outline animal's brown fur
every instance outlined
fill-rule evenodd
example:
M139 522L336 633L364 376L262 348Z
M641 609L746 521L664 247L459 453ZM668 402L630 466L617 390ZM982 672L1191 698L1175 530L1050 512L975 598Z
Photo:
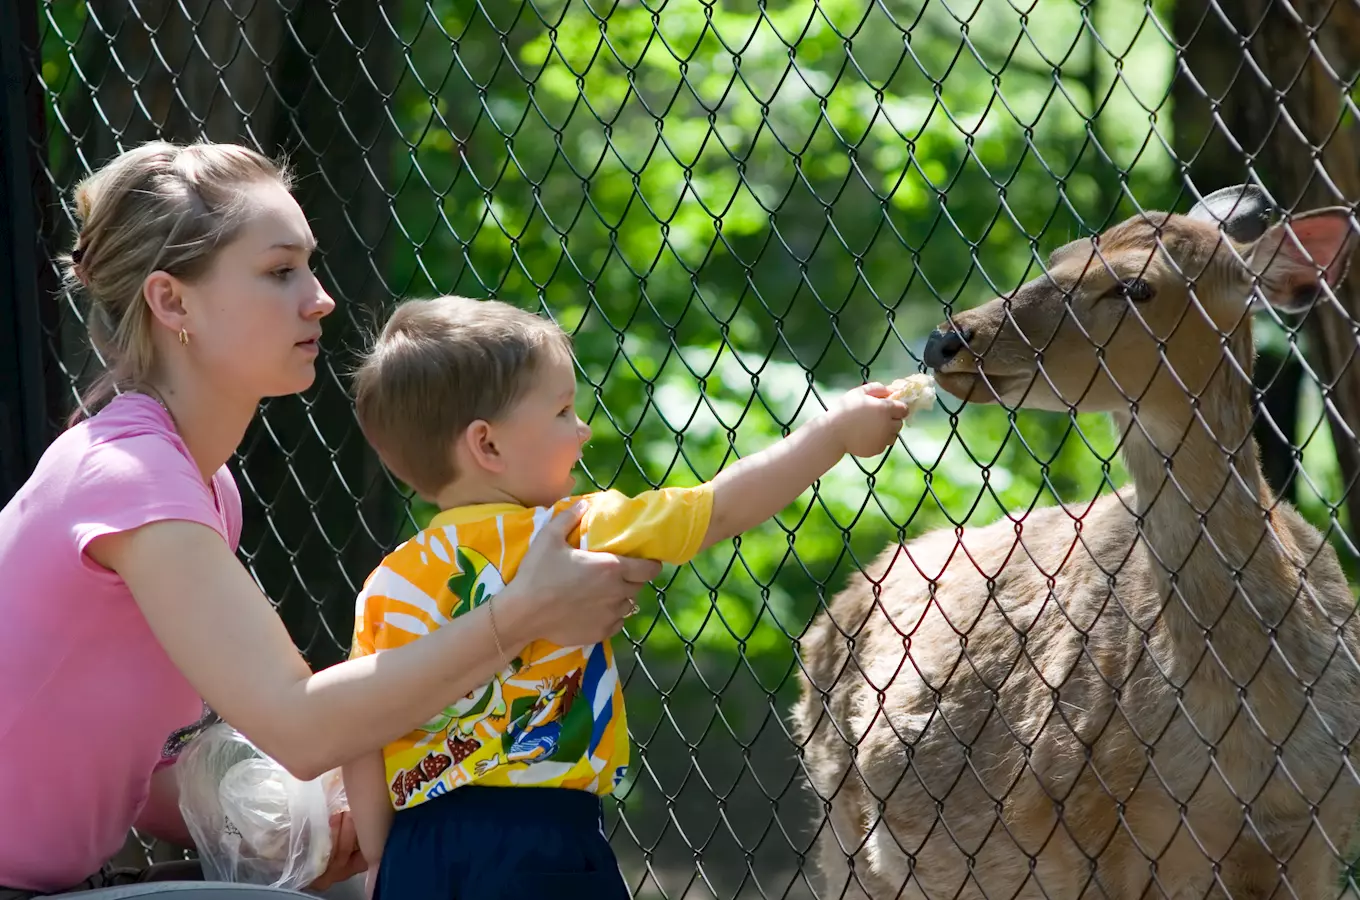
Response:
M1105 410L1113 415L1133 485L1083 508L1052 507L964 532L938 531L888 551L819 615L799 646L806 669L794 719L814 792L830 807L819 838L820 896L968 898L1334 897L1360 794L1345 753L1360 728L1360 635L1352 597L1333 550L1291 507L1274 499L1263 479L1251 437L1250 372L1254 353L1246 304L1253 270L1267 299L1285 304L1317 272L1279 249L1278 226L1254 245L1230 246L1204 221L1162 214L1131 219L1091 242L1079 241L1055 253L1046 276L941 326L972 331L968 349L936 373L941 387L959 396L1050 409ZM1155 298L1136 303L1107 291L1136 276L1156 287ZM1315 256L1326 242L1300 231L1300 239ZM1353 238L1331 249L1349 254Z

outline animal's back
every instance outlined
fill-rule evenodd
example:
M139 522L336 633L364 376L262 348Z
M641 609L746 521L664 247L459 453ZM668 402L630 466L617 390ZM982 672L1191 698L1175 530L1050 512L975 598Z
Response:
M831 805L831 831L825 831L818 859L834 895L845 885L851 865L870 896L940 896L1141 896L1154 869L1213 873L1207 856L1238 852L1243 796L1257 798L1257 824L1292 831L1296 812L1307 826L1308 804L1274 768L1271 741L1241 707L1210 654L1186 654L1184 627L1159 592L1136 526L1132 488L1079 512L1049 507L1028 514L1020 531L1010 519L964 533L937 532L890 550L835 598L801 643L807 672L794 715L813 789ZM1329 750L1323 728L1301 725L1279 747L1330 781L1341 758ZM1341 571L1294 512L1281 507L1280 524L1298 537L1314 564L1310 578L1330 599ZM1266 683L1272 664L1263 668L1251 693L1276 709L1304 712L1303 686L1287 672ZM1331 665L1312 702L1355 705L1354 674ZM1325 652L1326 628L1312 611L1299 608L1292 616ZM1326 719L1352 722L1355 709L1335 709ZM1199 704L1200 695L1219 708L1224 696L1234 701L1232 711ZM1334 784L1330 807L1348 802ZM1342 639L1356 646L1353 622Z
M916 879L950 895L966 886L969 857L988 866L988 883L1019 890L1029 875L1027 856L1072 857L1050 851L1070 841L1054 801L1073 809L1071 791L1090 792L1088 757L1127 752L1107 741L1117 715L1115 695L1137 692L1136 679L1146 677L1141 634L1155 630L1155 615L1140 623L1136 611L1149 608L1142 556L1128 552L1136 533L1125 497L1111 495L1080 511L1051 507L1033 511L1019 529L1009 518L963 534L939 531L885 552L873 567L834 599L803 640L807 673L794 715L813 786L821 798L831 797L838 838L851 854L865 840L862 858L876 870L897 873L896 883L873 884L870 893L896 894L913 856ZM1091 838L1080 840L1093 855L1114 822L1069 822ZM824 846L821 861L846 871L845 851ZM1032 846L1015 843L1038 831L1046 838ZM1074 806L1105 809L1112 820L1115 802ZM1037 813L1052 820L1046 827L1029 820ZM1108 785L1113 796L1131 786ZM1075 565L1074 556L1096 564ZM1034 690L1037 676L1047 689Z

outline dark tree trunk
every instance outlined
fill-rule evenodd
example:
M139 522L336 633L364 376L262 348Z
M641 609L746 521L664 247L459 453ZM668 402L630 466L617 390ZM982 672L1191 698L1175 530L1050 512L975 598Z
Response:
M0 303L0 506L20 488L57 430L67 393L64 375L51 349L59 330L58 279L49 259L54 218L48 214L54 206L47 154L46 99L39 35L38 10L34 4L20 3L0 10L0 290L5 291Z
M393 129L385 110L395 85L395 39L385 20L395 20L394 1L336 4L307 2L295 4L290 15L292 35L274 72L280 95L272 120L264 119L298 175L297 195L319 241L318 274L339 305L326 323L317 386L304 397L270 401L247 443L245 469L262 492L253 527L259 555L254 563L296 640L315 666L337 661L349 647L355 595L366 575L393 543L404 507L356 426L347 375L379 309L391 299L383 278L391 218L388 189Z
M90 3L90 19L78 43L77 62L90 89L74 93L61 110L75 151L64 155L58 181L67 186L126 147L157 138L183 142L201 139L249 144L271 155L286 155L298 177L297 196L319 239L318 275L340 305L327 326L316 386L304 396L267 400L234 465L245 503L246 524L240 552L314 667L340 660L348 647L355 590L394 537L401 504L356 427L344 373L372 308L390 298L382 280L389 234L388 174L393 131L385 110L395 80L395 39L385 22L397 0L349 3L285 0L105 0ZM63 340L68 368L93 374L81 321L71 315Z
M1172 29L1182 50L1173 92L1175 148L1200 192L1256 179L1284 210L1299 211L1328 205L1353 205L1360 197L1360 145L1354 116L1345 120L1346 82L1354 80L1360 60L1360 7L1328 0L1294 0L1289 5L1267 0L1243 0L1230 4L1200 0L1179 0ZM1360 320L1360 265L1337 293L1341 309L1329 305L1316 307L1303 326L1312 355L1308 362L1322 378L1328 418L1347 491L1344 502L1352 528L1360 523L1360 490L1352 487L1360 471L1360 448L1355 435L1360 418L1360 367L1352 363L1357 346L1355 321ZM1263 419L1256 430L1268 479L1278 489L1287 486L1290 497L1297 481L1291 444L1298 440L1297 396L1304 368L1270 352L1258 364L1257 374L1274 427Z

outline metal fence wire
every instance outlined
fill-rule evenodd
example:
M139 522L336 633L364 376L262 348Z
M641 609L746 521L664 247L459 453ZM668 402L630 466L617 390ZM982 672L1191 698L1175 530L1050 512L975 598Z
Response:
M26 134L33 203L10 208L35 222L33 289L12 300L42 356L21 385L49 439L99 365L84 341L83 309L59 289L54 257L73 246L72 186L119 151L149 139L241 141L290 160L320 245L318 273L337 301L316 386L303 396L269 401L233 463L247 506L241 554L316 667L347 652L355 592L375 562L431 515L379 467L355 426L346 371L372 325L397 299L451 293L504 299L549 313L575 336L590 442L581 488L694 484L787 431L837 389L920 371L924 358L986 372L1002 403L943 401L910 423L885 459L844 461L779 519L663 575L619 640L636 764L607 810L610 836L636 897L1324 897L1347 891L1360 787L1349 753L1360 724L1360 627L1353 621L1360 384L1355 279L1335 279L1310 307L1242 314L1249 291L1269 301L1317 283L1316 266L1250 280L1187 262L1206 234L1144 213L1187 210L1222 186L1258 185L1281 223L1320 207L1343 209L1297 230L1310 253L1344 246L1360 185L1356 104L1360 7L1354 0L1009 0L729 0L368 0L18 0L13 17L24 62L6 67L7 139Z

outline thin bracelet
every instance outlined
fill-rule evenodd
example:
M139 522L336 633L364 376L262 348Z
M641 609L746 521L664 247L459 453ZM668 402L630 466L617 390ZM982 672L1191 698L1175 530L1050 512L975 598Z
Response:
M509 663L500 641L494 611L494 596L487 604L491 630L493 639L498 655L498 661L502 669Z

